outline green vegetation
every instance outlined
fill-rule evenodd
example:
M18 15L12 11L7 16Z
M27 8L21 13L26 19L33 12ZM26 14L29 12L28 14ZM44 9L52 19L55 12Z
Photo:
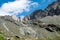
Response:
M4 40L4 37L1 31L0 33L0 40Z
M4 37L0 35L0 40L4 40Z

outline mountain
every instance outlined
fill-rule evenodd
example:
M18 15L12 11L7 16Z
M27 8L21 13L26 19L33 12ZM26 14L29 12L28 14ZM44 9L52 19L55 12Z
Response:
M3 35L5 38L14 38L15 36L16 38L25 38L25 39L28 39L28 38L32 40L32 39L34 40L40 40L40 39L43 40L44 37L44 40L46 39L52 39L53 40L54 38L58 37L57 39L59 39L60 38L60 36L59 36L60 34L59 34L60 33L60 25L55 25L55 24L48 24L48 25L46 25L42 22L40 20L31 20L28 22L27 23L22 22L21 21L19 22L13 19L13 20L11 16L2 16L0 17L0 30L3 33ZM46 19L46 18L45 18ZM48 38L47 38L48 37ZM32 39L31 39L32 38ZM34 39L33 38L34 38ZM37 39L36 38L37 38ZM11 40L12 40L12 39Z
M48 16L47 15L45 11L41 10L37 10L35 11L30 15L30 19L41 18Z
M41 10L35 10L33 13L26 17L26 18L33 19L39 18L43 18L47 16L51 16L58 15L56 16L60 15L60 4L59 0L56 1L58 2L53 2L52 4L48 5L48 7L44 10L39 9Z
M3 35L4 39L7 40L7 39L14 40L60 40L60 6L59 8L60 4L59 0L56 2L51 3L53 4L48 5L48 7L44 10L40 10L42 9L34 11L32 14L22 18L19 17L18 19L16 16L0 16L0 34Z
M48 11L48 15L52 16L55 15L60 15L60 3L58 2L54 2L54 3L50 5L45 9Z

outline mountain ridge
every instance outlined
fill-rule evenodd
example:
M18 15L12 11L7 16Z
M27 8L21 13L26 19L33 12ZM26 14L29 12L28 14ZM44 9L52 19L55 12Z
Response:
M55 2L46 8L44 11L43 10L37 10L37 11L35 11L31 15L29 15L21 19L21 18L18 18L16 16L0 16L0 30L1 32L4 33L5 36L3 37L7 38L10 37L11 38L11 35L12 37L16 37L16 38L24 38L24 40L60 40L60 7L59 6L60 6L60 2L57 1L57 2ZM7 35L8 37L6 37ZM28 39L28 38L30 38ZM57 4L57 5L56 5ZM56 13L57 13L57 14ZM31 39L32 38L32 39ZM34 39L33 38L34 38ZM12 40L13 40L13 39ZM20 40L20 39L19 40Z

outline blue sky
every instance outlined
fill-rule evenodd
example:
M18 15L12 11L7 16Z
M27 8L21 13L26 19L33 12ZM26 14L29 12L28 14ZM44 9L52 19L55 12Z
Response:
M16 0L0 0L0 8L2 5L3 4L7 2L12 2Z
M57 0L29 0L32 1L31 3L35 3L34 2L39 4L38 5L37 7L30 6L29 11L24 11L20 13L21 12L16 12L19 13L15 16L25 16L30 14L35 10L39 10L40 9L44 10L48 5ZM6 3L8 4L8 2L13 2L17 0L0 0L0 10L1 8L2 7L4 10L4 7L1 6L3 5ZM27 0L27 2L28 2L28 1ZM7 8L5 8L5 9L6 9ZM28 9L27 8L27 10L28 10Z

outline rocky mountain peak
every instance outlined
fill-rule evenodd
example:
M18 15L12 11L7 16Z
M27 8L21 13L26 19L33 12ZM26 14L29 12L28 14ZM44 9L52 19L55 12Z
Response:
M56 0L58 1L51 3L53 4L48 5L48 7L44 10L39 9L41 10L35 10L33 13L26 17L27 18L32 19L43 18L47 16L49 16L60 15L60 0Z

